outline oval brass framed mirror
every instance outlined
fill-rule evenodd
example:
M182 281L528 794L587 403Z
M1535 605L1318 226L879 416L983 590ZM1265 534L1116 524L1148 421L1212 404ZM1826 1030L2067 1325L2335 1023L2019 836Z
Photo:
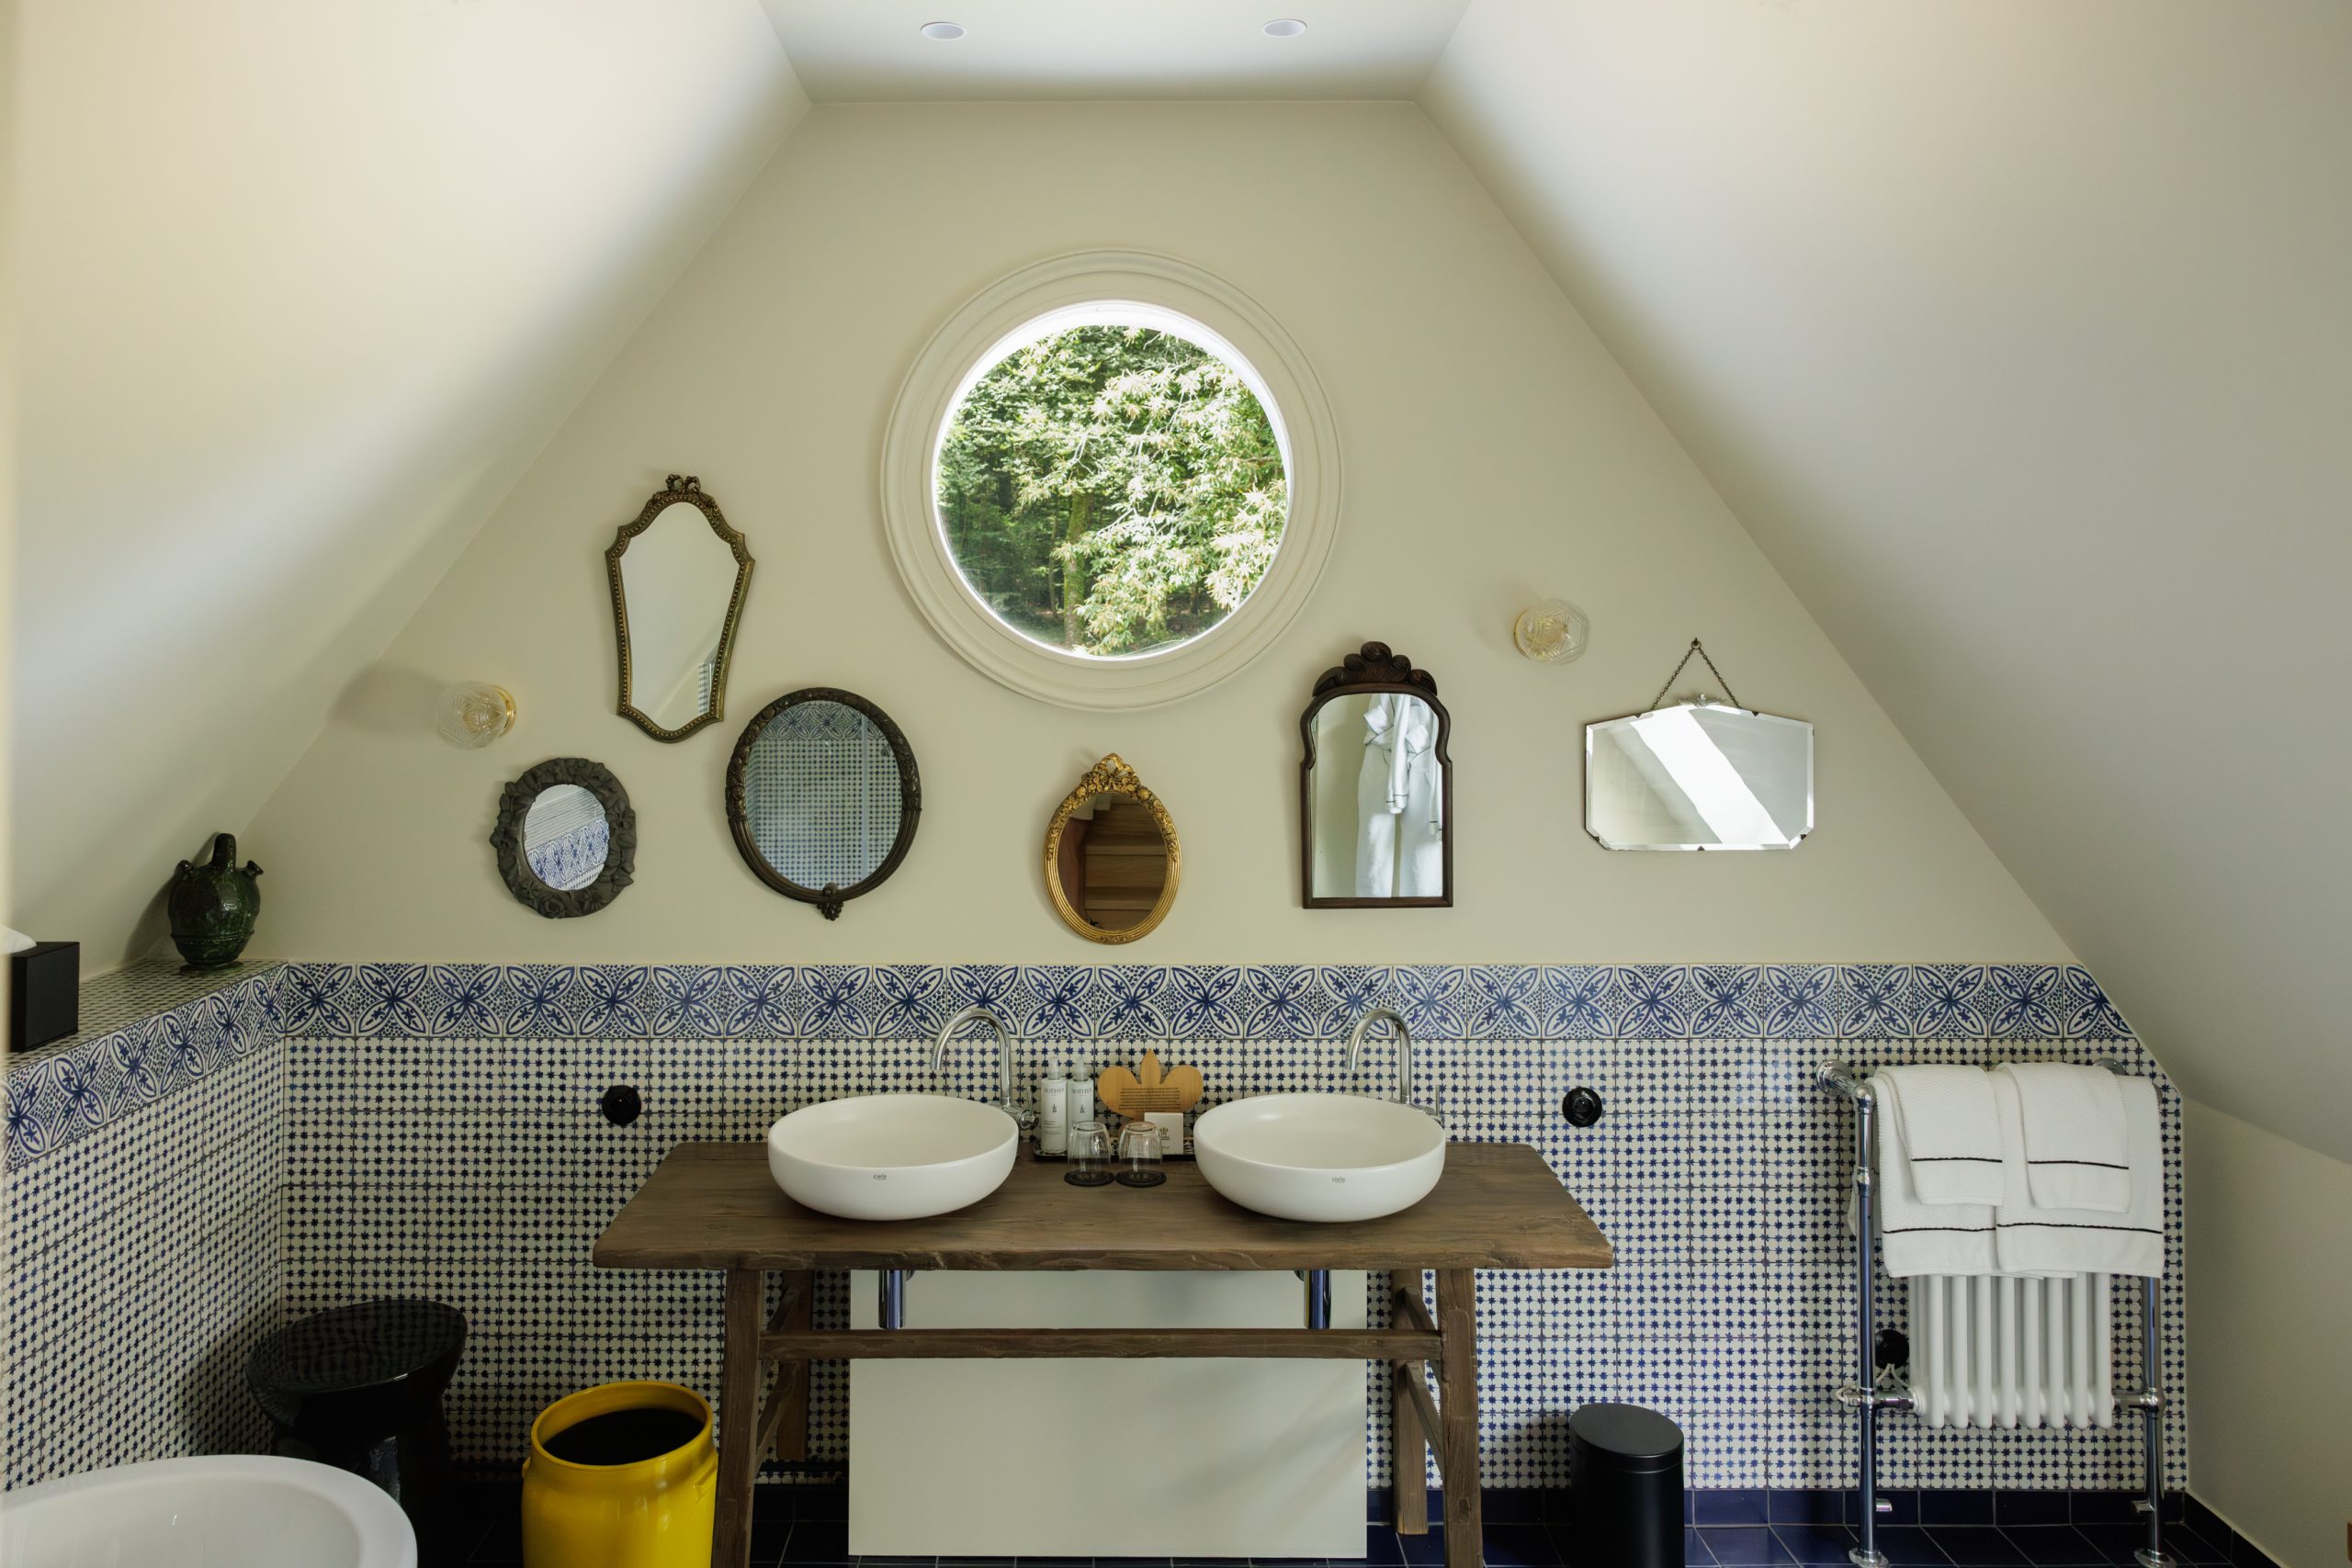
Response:
M871 892L896 871L910 849L921 813L921 787L915 759L904 735L884 711L854 694L830 688L807 688L771 702L746 725L729 759L725 782L726 809L737 847L752 872L767 886L789 897L816 905L828 920L838 918L846 901Z
M517 900L548 919L577 918L603 909L632 881L636 820L627 793L609 770L585 758L556 758L535 766L504 786L491 839L502 876Z
M730 527L696 477L672 474L633 521L621 526L605 554L616 620L619 669L618 712L656 739L673 743L721 718L732 646L752 565L743 535Z
M1382 643L1369 642L1317 679L1301 721L1302 897L1305 908L1445 908L1453 904L1453 809L1449 715L1438 699L1435 679Z
M1179 837L1166 807L1119 756L1112 753L1091 769L1055 811L1045 840L1043 861L1046 882L1057 913L1072 931L1095 943L1120 944L1140 940L1165 920L1178 892L1182 863Z

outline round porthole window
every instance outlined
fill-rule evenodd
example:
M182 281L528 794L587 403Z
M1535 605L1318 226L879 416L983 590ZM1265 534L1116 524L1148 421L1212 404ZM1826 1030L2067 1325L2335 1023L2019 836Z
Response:
M1069 706L1131 709L1177 700L1229 676L1271 644L1301 608L1327 558L1338 509L1337 452L1328 408L1297 347L1247 296L1186 263L1129 253L1089 253L1027 268L968 302L927 344L901 391L884 451L883 496L891 550L917 604L944 639L976 667L1017 691Z

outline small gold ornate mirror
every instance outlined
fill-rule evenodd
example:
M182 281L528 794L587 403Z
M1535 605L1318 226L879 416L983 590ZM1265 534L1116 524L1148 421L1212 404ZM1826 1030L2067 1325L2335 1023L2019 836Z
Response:
M1043 860L1046 882L1057 914L1072 930L1091 942L1114 945L1136 941L1159 925L1172 906L1180 882L1181 849L1176 829L1165 807L1120 757L1113 753L1091 768L1055 811L1045 840Z

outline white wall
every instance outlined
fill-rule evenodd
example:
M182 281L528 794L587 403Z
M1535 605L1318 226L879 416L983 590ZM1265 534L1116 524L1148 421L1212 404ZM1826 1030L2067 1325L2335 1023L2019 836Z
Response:
M2352 658L2343 586L2352 580L2352 8L2335 0L1820 1L1724 6L1713 0L1474 0L1423 98L1941 782L2190 1094L2341 1159L2352 1158L2352 1068L2339 984L2352 837L2302 829L2340 813L2352 739L2324 691Z
M276 953L379 958L1238 960L2060 957L2066 950L1919 763L1433 126L1410 105L820 107L808 118L333 720L256 819L247 850L272 868L260 948ZM1275 652L1213 693L1132 717L1062 712L1010 694L968 669L916 618L889 563L876 511L880 438L899 381L926 335L971 292L1040 256L1105 244L1160 249L1210 267L1258 298L1301 343L1333 400L1347 466L1344 529L1317 596ZM1454 721L1458 907L1450 911L1308 913L1296 906L1297 719L1315 676L1369 637L1387 641L1435 673ZM1796 853L1729 857L1607 855L1580 830L1579 724L1641 707L1696 632L1748 700L1819 724L1821 829ZM720 775L737 728L770 697L808 683L848 686L896 716L922 761L925 816L905 868L833 924L764 890L739 862L722 818ZM669 470L699 474L757 557L723 724L680 745L657 745L617 716L602 550ZM1185 843L1184 887L1168 923L1135 950L1092 948L1059 926L1042 888L1037 851L1048 813L1088 764L1115 750L1169 802ZM547 756L600 759L632 792L641 833L635 886L587 921L543 921L506 896L486 841L501 782ZM508 683L522 706L518 731L486 752L458 753L432 738L416 697L461 675ZM1594 615L1594 650L1567 668L1533 666L1510 649L1511 616L1548 593L1571 594Z
M85 973L112 967L161 935L156 899L174 865L217 829L243 829L361 667L381 650L806 107L757 0L499 0L499 4L24 0L19 68L23 440L13 847L16 924L84 943ZM266 901L296 879L264 852Z
M2345 1333L2352 1297L2352 1168L2196 1101L2188 1101L2185 1124L2190 1401L2193 1416L2194 1492L2285 1568L2321 1568L2341 1562L2352 1510L2352 1474L2343 1428L2352 1403L2352 1337Z

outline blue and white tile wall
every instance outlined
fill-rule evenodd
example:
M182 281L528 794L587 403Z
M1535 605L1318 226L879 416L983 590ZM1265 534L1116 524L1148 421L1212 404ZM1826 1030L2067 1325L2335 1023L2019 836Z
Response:
M0 1311L5 1311L5 1411L0 1411L0 1483L7 1486L133 1460L257 1448L266 1427L243 1389L243 1363L254 1342L279 1322L285 1295L286 1066L274 1011L278 975L274 965L194 978L152 964L94 982L85 992L81 1034L9 1062L1 1205L8 1223Z
M586 1262L593 1238L673 1143L754 1137L782 1111L836 1094L927 1082L922 1045L954 1010L982 1000L1012 1021L1023 1092L1049 1064L1103 1066L1159 1043L1203 1068L1211 1101L1272 1089L1340 1086L1340 1040L1366 1006L1395 1006L1429 1046L1416 1059L1418 1098L1440 1103L1455 1139L1533 1144L1617 1245L1619 1267L1607 1274L1481 1276L1483 1433L1489 1485L1558 1485L1566 1481L1565 1415L1588 1399L1630 1398L1670 1412L1689 1432L1690 1483L1724 1487L1851 1485L1852 1427L1828 1395L1854 1362L1851 1245L1839 1227L1850 1112L1812 1081L1820 1062L2113 1058L2160 1081L2172 1178L2165 1330L2167 1392L2186 1409L2179 1290L2178 1101L2087 972L2053 965L1216 966L694 965L291 964L280 990L288 1065L288 1309L298 1314L385 1292L427 1291L466 1309L476 1332L452 1395L453 1431L465 1458L511 1462L531 1416L552 1397L599 1379L650 1375L715 1384L716 1277L601 1274ZM1927 1434L1897 1416L1887 1421L1886 1485L2063 1489L2132 1485L2141 1465L2133 1430ZM842 1452L847 1411L838 1369L821 1369L814 1409L820 1454ZM978 1094L995 1083L992 1054L952 1052L944 1086ZM606 1125L595 1103L614 1082L640 1088L646 1114L627 1129ZM1583 1131L1558 1116L1559 1096L1579 1082L1602 1093L1609 1114ZM2137 1377L2137 1304L2118 1320L2119 1385ZM1373 1400L1374 1482L1387 1473L1386 1401ZM2166 1477L2186 1480L2185 1419L2175 1419ZM1903 1324L1902 1292L1878 1280L1883 1320ZM1393 1084L1394 1058L1375 1052L1362 1086ZM820 1311L842 1321L838 1288Z

